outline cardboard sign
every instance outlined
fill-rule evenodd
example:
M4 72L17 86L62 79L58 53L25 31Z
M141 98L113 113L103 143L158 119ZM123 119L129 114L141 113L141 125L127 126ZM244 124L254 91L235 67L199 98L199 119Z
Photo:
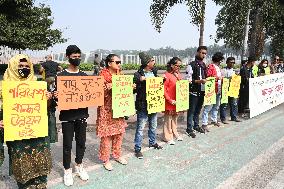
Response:
M189 84L188 80L180 80L176 82L176 111L178 112L183 111L189 109Z
M221 104L227 104L228 102L228 95L229 85L230 83L228 78L223 78L222 85L222 93L221 100Z
M147 106L148 114L160 112L165 111L165 102L164 91L163 78L161 77L152 77L146 79L146 92Z
M46 82L40 81L28 81L24 82L12 81L3 81L2 84L3 106L4 116L4 127L5 125L4 140L7 141L11 141L42 137L48 136L48 128L47 105L47 100L46 96L47 86Z
M95 106L100 106L104 105L104 78L100 76L57 76L57 91L59 92L58 97L58 110L66 110L83 108Z
M113 75L112 78L112 102L113 118L117 118L127 116L134 115L135 113L135 109L133 91L133 76L119 75Z
M207 81L205 84L205 90L204 105L209 105L216 104L216 100L215 83L215 77L209 77L208 76Z
M231 80L229 89L228 96L236 98L238 98L239 94L240 87L241 81L241 76L235 75L233 75Z

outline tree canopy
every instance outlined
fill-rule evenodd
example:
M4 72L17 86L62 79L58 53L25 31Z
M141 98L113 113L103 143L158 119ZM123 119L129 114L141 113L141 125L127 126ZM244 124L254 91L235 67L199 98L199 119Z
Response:
M35 0L0 0L0 46L7 46L13 49L21 49L40 50L44 50L52 46L57 43L62 43L66 41L62 36L62 31L58 29L52 29L53 20L51 16L51 8L43 4L35 5Z
M217 30L217 40L224 39L225 44L235 49L241 49L243 45L244 29L246 24L246 20L248 12L250 9L249 24L249 51L250 51L249 55L252 55L258 57L263 53L263 48L266 41L271 41L272 47L275 46L275 48L272 48L272 53L279 51L280 45L279 43L284 43L276 36L283 36L283 26L284 18L283 20L284 9L280 5L278 0L237 0L239 1L231 0L214 0L217 4L223 6L218 14L215 22L218 27ZM273 44L277 42L277 46Z

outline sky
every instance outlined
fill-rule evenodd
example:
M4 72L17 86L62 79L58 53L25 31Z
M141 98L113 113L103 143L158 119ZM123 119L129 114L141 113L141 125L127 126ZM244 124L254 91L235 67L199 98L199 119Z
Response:
M161 33L157 32L152 24L149 12L152 0L61 0L46 0L40 1L50 6L53 13L54 24L52 28L57 28L63 30L63 36L68 39L67 43L56 45L48 50L54 52L64 52L67 46L71 44L76 44L83 52L90 51L97 49L105 49L112 50L116 49L125 50L147 50L151 48L155 49L163 47L170 46L176 49L184 49L188 47L193 47L198 45L199 33L198 28L194 25L190 23L190 17L186 5L177 5L172 8L162 27ZM205 45L214 45L214 39L209 35L215 36L216 32L215 19L220 7L218 7L210 0L208 0L206 8L205 33Z

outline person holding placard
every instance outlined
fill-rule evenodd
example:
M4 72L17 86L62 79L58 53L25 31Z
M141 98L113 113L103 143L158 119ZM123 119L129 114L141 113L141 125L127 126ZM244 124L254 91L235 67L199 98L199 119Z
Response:
M249 78L254 78L254 76L252 72L252 68L255 64L256 58L254 57L249 57L247 62L240 70L241 81L240 88L238 112L242 114L242 117L247 117L246 113L248 113L249 109Z
M178 141L180 141L184 140L180 136L177 130L177 124L178 112L176 112L176 82L180 80L181 80L181 75L179 70L181 65L181 59L177 57L173 57L167 64L167 71L164 75L165 80L164 83L164 87L166 103L165 106L164 123L163 134L163 138L168 144L173 145L175 144L174 140L174 136Z
M127 165L127 161L122 156L122 149L121 149L123 138L127 124L124 117L118 118L113 118L112 100L112 76L121 74L120 69L121 61L117 54L110 54L106 57L105 62L106 67L101 71L100 76L103 76L105 80L104 105L99 107L98 108L97 113L96 130L97 134L100 139L99 157L104 163L103 165L105 169L109 171L114 170L110 161L110 149L111 147L113 159L119 163L123 165Z
M75 172L81 179L81 180L85 181L89 179L89 177L85 169L84 169L82 161L84 156L85 151L86 135L87 119L89 116L88 112L88 108L77 108L79 109L63 110L60 111L59 120L62 121L63 145L63 155L64 177L64 183L67 187L73 185L73 181L72 168L70 167L71 159L72 142L75 132L76 148L75 168ZM68 68L59 73L57 76L71 76L75 77L82 76L87 76L87 74L79 70L79 67L81 59L81 50L75 45L69 45L66 50L66 56L68 59L69 64ZM54 93L58 98L58 90Z
M134 83L136 84L136 88L135 92L137 93L136 98L135 105L137 113L137 123L135 137L134 141L135 145L134 149L135 151L135 156L139 159L143 159L143 155L141 151L143 136L143 131L145 126L148 121L149 125L149 129L148 131L149 141L149 148L160 149L162 149L162 147L156 143L156 139L157 117L157 113L148 114L147 108L146 89L146 78L157 77L157 71L154 66L155 66L155 61L153 57L143 52L142 51L139 55L139 56L141 60L141 64L140 68L134 75Z
M189 108L187 112L187 126L186 133L191 137L195 139L196 135L193 130L200 132L201 133L205 133L203 129L199 126L199 116L204 103L205 89L204 85L206 82L206 65L204 62L204 60L207 54L207 47L205 46L201 46L197 48L197 50L195 59L196 60L189 63L186 69L186 78L190 83L190 87L189 92L190 90L189 101ZM191 123L194 122L194 124Z
M270 68L269 63L267 59L263 59L263 61L262 59L258 66L258 76L261 76L270 75Z
M226 115L228 104L230 108L230 110L231 121L239 122L241 121L237 118L238 110L238 99L233 97L228 97L228 103L221 104L220 107L220 118L222 123L224 124L228 124L228 122L226 120ZM234 69L235 59L234 57L228 57L226 61L227 66L223 69L222 70L222 75L226 78L230 80L235 73Z
M10 141L6 142L8 149L10 166L9 167L9 171L14 177L17 182L17 184L20 189L27 188L47 188L47 175L50 173L52 165L52 160L50 148L49 137L40 137L38 138L33 138L20 140ZM27 82L32 81L36 81L36 77L34 75L33 65L28 56L23 54L19 54L9 59L8 67L4 75L4 81L23 81ZM51 98L51 93L47 92L46 93L47 100ZM1 119L1 127L6 128ZM3 135L0 135L0 141L4 142L3 141Z
M222 76L221 72L220 65L224 58L223 53L219 52L216 52L212 57L212 63L208 65L207 73L207 77L215 77L215 85L216 99L216 103L214 104L205 105L203 110L202 117L202 129L203 127L204 131L209 132L209 130L207 126L208 124L208 115L211 111L211 118L212 122L214 125L219 127L220 125L217 118L218 118L218 113L220 104L221 96L221 90Z

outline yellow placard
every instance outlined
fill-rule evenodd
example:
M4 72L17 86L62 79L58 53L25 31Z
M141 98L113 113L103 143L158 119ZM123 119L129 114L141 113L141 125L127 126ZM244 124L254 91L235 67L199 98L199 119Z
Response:
M204 105L209 105L216 104L216 100L215 83L215 77L209 77L208 79L207 77L207 82L205 84L205 90Z
M146 92L147 106L148 114L160 112L165 111L165 102L164 91L163 78L161 77L152 77L146 79Z
M236 98L238 98L239 94L241 80L241 76L235 75L233 75L230 83L228 94L228 96Z
M47 86L46 82L42 81L28 81L24 82L12 81L3 81L2 84L3 106L4 116L4 128L5 126L4 139L6 141L12 141L26 139L42 137L48 136L48 128L47 105L47 100L46 96Z
M228 102L228 93L229 85L230 83L228 78L223 78L222 85L222 91L221 95L222 93L221 100L221 104L227 104Z

